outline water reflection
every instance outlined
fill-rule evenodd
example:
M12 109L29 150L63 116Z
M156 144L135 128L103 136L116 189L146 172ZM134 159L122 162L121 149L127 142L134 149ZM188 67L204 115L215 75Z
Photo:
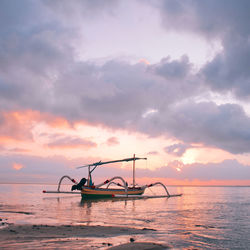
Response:
M172 242L176 248L186 248L190 247L218 249L231 248L239 246L243 247L250 245L248 238L248 234L250 231L250 198L249 194L250 188L224 187L169 187L170 193L183 193L182 197L139 200L132 199L132 200L123 199L111 200L107 199L99 200L82 200L80 195L73 196L65 195L48 195L40 193L46 187L38 185L1 185L0 190L0 218L4 221L15 223L46 224L70 224L126 226L131 227L151 229L150 234L140 236L140 238L146 237L147 241L151 240L161 242ZM47 187L50 191L54 187ZM158 194L158 189L153 191Z

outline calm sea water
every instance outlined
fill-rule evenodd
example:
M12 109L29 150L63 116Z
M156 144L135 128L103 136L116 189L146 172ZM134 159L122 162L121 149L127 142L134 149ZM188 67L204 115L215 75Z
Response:
M143 240L169 244L177 249L190 249L194 248L203 249L250 249L250 187L168 187L170 193L183 193L183 197L175 197L168 199L164 198L143 200L109 201L111 200L95 202L88 201L82 202L79 195L73 196L69 195L43 194L41 190L55 190L56 186L48 185L0 184L0 217L10 223L23 224L50 224L54 225L63 224L71 224L124 226L140 228L148 228L157 230L146 234L135 236L136 240ZM128 242L124 235L113 239L109 239L112 243L116 242L123 243ZM147 194L158 193L163 190L153 188L152 190L148 190ZM64 185L64 189L70 188ZM97 240L93 238L92 241Z

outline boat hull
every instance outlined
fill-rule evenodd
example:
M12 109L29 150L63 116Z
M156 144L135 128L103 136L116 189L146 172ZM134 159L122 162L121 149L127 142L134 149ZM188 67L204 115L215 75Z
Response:
M97 188L83 187L81 192L82 198L86 198L84 199L91 198L111 198L115 196L116 195L141 195L144 193L144 189L140 188L129 188L126 193L126 191L125 189L121 189L103 188Z

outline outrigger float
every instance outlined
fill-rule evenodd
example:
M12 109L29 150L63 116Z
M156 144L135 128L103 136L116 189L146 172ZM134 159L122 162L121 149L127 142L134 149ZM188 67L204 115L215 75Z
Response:
M160 182L156 182L148 185L140 186L135 185L135 160L147 160L147 158L139 158L134 156L131 158L127 158L119 160L108 161L104 162L100 161L95 163L83 166L77 167L78 169L81 168L88 167L88 179L82 178L79 183L72 178L67 175L62 176L58 183L58 187L56 191L43 191L43 193L72 194L81 194L82 199L93 199L108 198L113 199L117 198L132 199L162 198L164 197L168 198L173 197L180 196L183 194L170 194L164 184ZM128 162L133 160L133 182L132 186L128 186L127 182L120 176L116 176L101 183L95 186L92 180L92 173L98 166L113 163L124 162ZM166 193L165 195L153 195L149 196L144 194L145 189L158 185L163 187ZM68 179L74 183L70 191L60 191L61 184L64 179ZM117 186L117 188L110 188L111 184ZM72 190L80 190L80 192L74 191ZM118 180L121 182L114 182Z

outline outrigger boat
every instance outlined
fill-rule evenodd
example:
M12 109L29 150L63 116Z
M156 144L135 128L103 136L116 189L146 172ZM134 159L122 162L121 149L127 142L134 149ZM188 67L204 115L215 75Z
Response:
M127 158L119 160L108 161L104 162L101 161L83 166L77 167L78 169L88 167L88 179L82 178L79 183L72 178L67 175L62 176L58 184L57 191L43 191L43 193L54 193L75 194L80 193L83 199L88 199L111 198L138 198L136 199L143 198L155 198L180 196L183 194L178 194L170 195L165 185L161 182L157 182L147 185L141 186L135 185L135 161L140 160L147 160L147 158L139 158L134 156L131 158ZM116 176L101 183L95 186L92 180L92 173L98 166L108 164L122 162L128 162L133 160L133 182L132 186L128 186L128 184L121 176ZM143 195L146 188L152 187L156 185L160 185L166 190L166 195L159 195L149 196ZM73 182L74 184L71 189L71 192L60 191L61 183L66 178ZM111 184L117 186L117 188L110 188ZM80 190L80 192L76 192L72 190ZM118 180L121 182L114 182Z

